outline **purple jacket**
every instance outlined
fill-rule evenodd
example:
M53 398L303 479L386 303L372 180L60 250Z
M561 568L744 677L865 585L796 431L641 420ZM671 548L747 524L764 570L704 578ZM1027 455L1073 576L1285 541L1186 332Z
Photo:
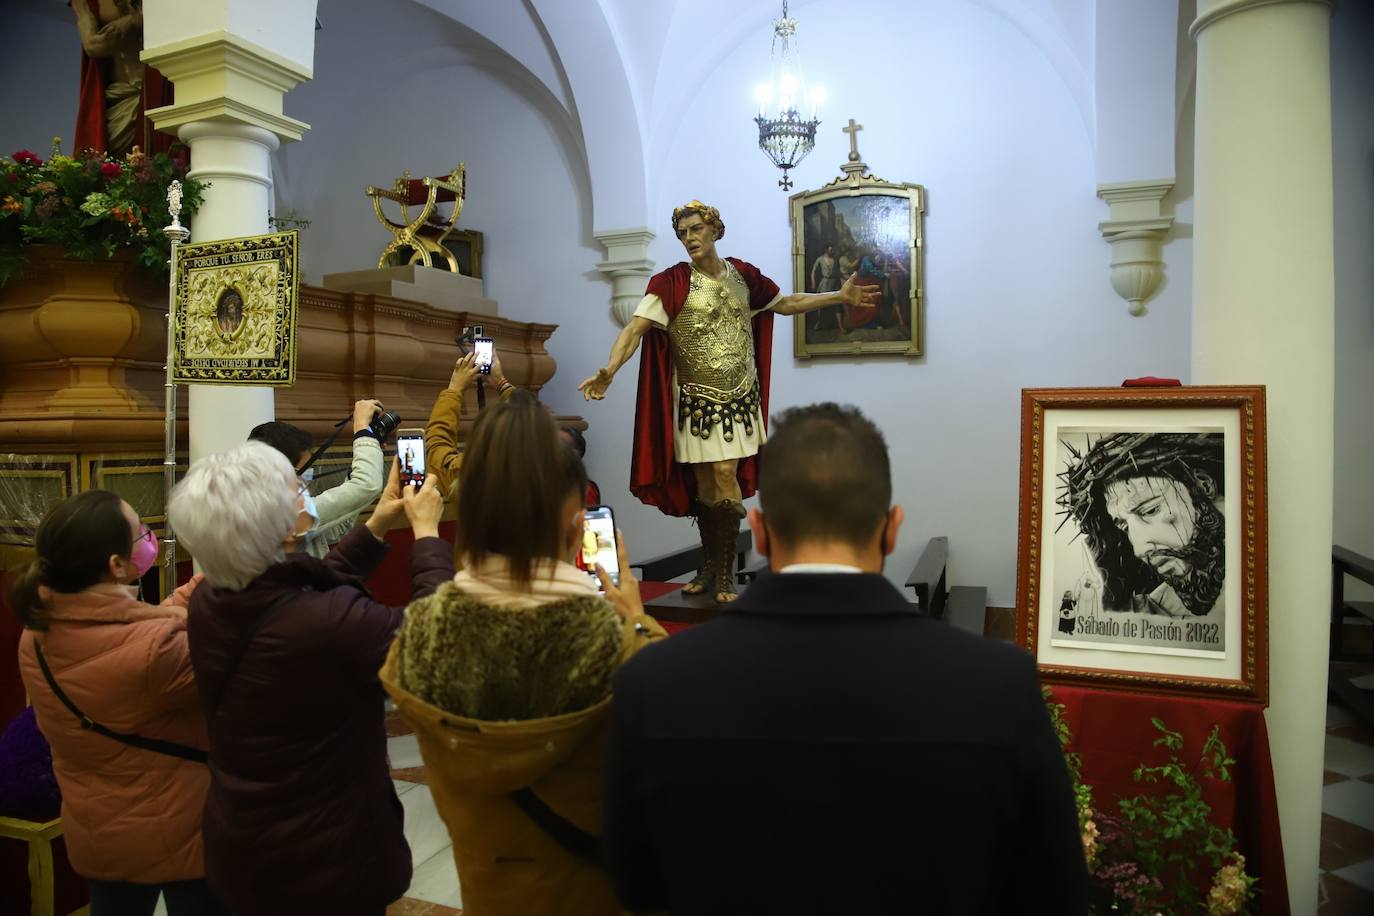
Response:
M375 603L361 585L389 549L359 524L322 560L299 553L272 567L239 592L202 586L191 595L188 624L191 660L208 723L211 779L204 819L206 876L230 908L241 916L295 912L344 913L379 911L404 894L411 877L411 856L402 831L403 811L390 779L383 722L383 693L376 678L405 610ZM416 541L412 557L412 597L427 595L454 575L450 546L436 537Z

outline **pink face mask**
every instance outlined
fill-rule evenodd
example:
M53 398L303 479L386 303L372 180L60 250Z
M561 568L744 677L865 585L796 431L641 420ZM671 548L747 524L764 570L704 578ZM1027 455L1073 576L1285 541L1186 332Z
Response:
M159 554L159 547L158 542L153 532L145 526L142 526L141 534L134 544L130 556L130 560L137 574L140 579L155 565Z

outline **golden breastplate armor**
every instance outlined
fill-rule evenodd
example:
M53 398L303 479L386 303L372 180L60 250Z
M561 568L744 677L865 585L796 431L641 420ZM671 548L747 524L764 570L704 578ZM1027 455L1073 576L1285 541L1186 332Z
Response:
M748 306L747 290L734 267L729 265L726 280L718 283L693 270L689 293L680 312L670 323L669 332L679 388L678 422L680 428L690 424L690 434L709 439L714 424L721 423L725 440L732 441L734 422L743 424L747 434L752 434L754 414L759 406L750 310Z

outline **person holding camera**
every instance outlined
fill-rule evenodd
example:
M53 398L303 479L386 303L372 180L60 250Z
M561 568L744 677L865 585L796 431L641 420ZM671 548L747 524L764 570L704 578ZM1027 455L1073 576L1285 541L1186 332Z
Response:
M205 882L202 824L209 774L203 759L207 731L189 656L185 603L198 578L155 607L141 601L133 584L157 563L158 541L129 505L113 492L98 489L81 492L46 513L34 538L37 557L11 587L11 603L25 628L19 643L19 668L39 726L51 747L53 769L62 793L62 828L73 869L91 883L91 914L153 914L161 892L171 916L227 913ZM169 742L188 756L176 756L138 742Z
M331 546L345 535L361 511L373 503L382 492L384 477L383 441L397 423L374 424L375 420L384 413L383 404L374 398L357 401L352 414L353 456L347 480L314 496L305 492L306 511L314 520L300 548L315 558L325 558ZM312 455L313 441L309 433L289 423L272 421L257 426L250 432L249 439L267 444L283 454L307 483L314 479L314 466L306 467Z
M411 605L381 673L382 682L416 732L437 807L450 832L465 909L475 913L537 916L567 913L595 916L622 912L598 860L601 770L614 673L626 659L665 632L644 610L636 582L627 574L618 588L603 570L598 571L605 598L598 594L597 582L571 562L583 543L586 474L576 453L561 441L555 419L530 393L521 391L482 412L474 425L461 470L456 548L463 568L452 582ZM617 544L621 570L630 568L623 544Z
M454 575L451 550L437 534L444 503L433 485L401 488L395 462L377 508L322 560L297 550L312 524L304 502L305 487L290 461L264 443L250 442L195 462L174 490L167 513L174 531L204 569L205 581L191 596L188 613L191 659L208 728L210 776L203 831L207 880L238 916L290 913L380 914L409 887L413 866L386 757L383 698L376 676L405 611L375 602L360 585L388 553L383 537L392 525L408 518L415 535L411 561L412 595L422 598Z
M481 375L473 354L466 354L455 362L448 387L437 398L425 431L425 442L429 465L428 473L438 476L440 492L452 496L452 489L457 480L463 459L463 452L458 443L458 432L462 417L465 393ZM506 401L519 389L505 377L499 357L493 354L492 376L500 400ZM560 428L560 436L575 450L580 458L585 458L586 444L582 431L574 427ZM589 479L586 491L585 504L590 507L602 503L599 485Z
M463 452L459 445L459 429L462 418L465 394L481 375L475 353L466 353L455 362L448 385L436 399L424 435L427 460L426 474L436 479L439 492L451 499L463 461ZM493 352L490 377L500 399L506 402L517 389L505 376L499 357Z

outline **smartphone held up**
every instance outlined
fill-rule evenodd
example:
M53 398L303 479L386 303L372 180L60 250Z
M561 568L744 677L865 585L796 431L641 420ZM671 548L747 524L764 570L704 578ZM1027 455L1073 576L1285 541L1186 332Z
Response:
M608 506L587 507L584 512L585 519L582 544L579 551L577 565L595 578L595 571L598 565L606 571L614 585L619 587L621 580L616 541L616 529L612 509Z
M399 464L399 478L402 486L413 486L417 489L423 485L426 473L425 466L425 446L423 429L402 429L397 434L397 456Z

